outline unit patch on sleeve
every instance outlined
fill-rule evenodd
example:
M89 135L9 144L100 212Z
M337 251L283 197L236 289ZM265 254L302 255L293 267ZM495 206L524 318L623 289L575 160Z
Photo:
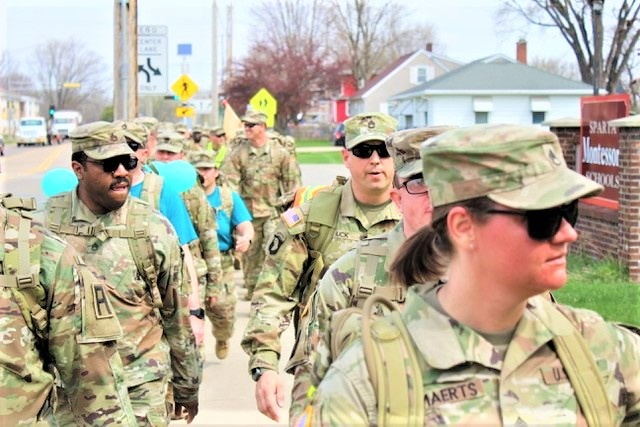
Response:
M273 235L270 242L268 247L269 253L270 255L274 255L278 253L279 250L282 246L285 240L285 236L280 232L276 231Z

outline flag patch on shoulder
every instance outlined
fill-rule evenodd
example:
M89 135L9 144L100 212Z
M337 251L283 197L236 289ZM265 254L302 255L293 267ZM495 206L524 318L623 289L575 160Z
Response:
M298 208L291 208L282 214L282 218L289 228L290 227L291 227L298 223L302 220L302 215L303 217L301 210Z

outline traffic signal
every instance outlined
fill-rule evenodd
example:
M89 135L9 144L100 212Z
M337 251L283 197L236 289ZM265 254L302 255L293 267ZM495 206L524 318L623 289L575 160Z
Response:
M54 117L55 111L55 105L50 105L49 108L49 117L52 118Z
M164 98L166 100L179 100L180 98L176 95L165 95Z

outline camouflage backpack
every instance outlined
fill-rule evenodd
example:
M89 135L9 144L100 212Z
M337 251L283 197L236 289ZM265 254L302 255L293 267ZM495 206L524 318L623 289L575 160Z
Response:
M149 204L141 202L134 198L130 198L128 205L126 229L103 228L99 229L90 225L73 226L62 221L63 213L71 207L71 194L67 192L51 197L48 203L48 211L45 216L46 226L52 231L57 234L93 237L103 236L103 238L126 238L136 266L139 273L147 285L154 307L163 308L163 302L157 284L157 270L155 252L149 230L144 226L146 217L153 214L153 209Z
M225 212L229 220L231 220L232 213L234 205L233 200L232 190L228 187L223 185L224 186L218 186L220 193L221 202L220 207L216 208L216 212L221 211Z
M0 254L2 259L0 263L0 286L10 288L12 296L18 305L27 325L41 341L46 339L48 327L47 311L42 308L46 301L45 292L39 281L40 259L42 236L39 232L32 232L32 218L29 213L37 208L35 199L24 199L6 194L0 196L0 205L6 208L6 216L3 233L0 237ZM5 253L5 247L8 229L17 230L17 249Z
M380 295L371 295L365 302L362 309L352 307L337 312L332 319L330 328L331 340L330 347L333 360L357 337L361 336L365 361L372 385L377 397L378 425L383 426L399 425L414 426L422 426L424 422L424 391L422 381L416 379L423 378L421 365L422 361L397 305ZM565 336L555 336L553 340L556 350L576 395L577 400L589 426L613 425L614 418L602 377L585 340L573 323L548 300L540 298L551 322L570 328L573 334ZM388 314L382 317L376 317L373 313L379 311L381 306L389 310ZM353 327L356 320L360 320L361 328Z
M152 167L152 173L145 173L140 194L140 198L150 204L154 209L159 209L162 190L164 183L164 178L160 176L156 168Z

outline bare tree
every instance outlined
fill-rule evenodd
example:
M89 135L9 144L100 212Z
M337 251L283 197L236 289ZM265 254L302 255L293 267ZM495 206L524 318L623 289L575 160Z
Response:
M0 57L0 87L11 94L20 95L29 95L32 93L33 87L32 83L29 77L19 71L19 65L11 57L8 51L4 51Z
M607 91L614 92L618 88L625 66L635 52L635 47L640 37L640 23L637 18L640 11L640 0L609 0L598 3L604 3L603 16L608 23L611 19L612 26L604 32L603 52L595 52L593 24L594 24L594 0L503 0L503 4L498 16L502 28L511 28L518 23L512 18L517 17L531 24L542 27L553 27L557 29L574 53L582 81L594 85L596 63L598 58L604 58L601 75Z
M351 72L360 86L386 66L401 56L425 47L428 42L435 42L435 32L430 24L409 24L410 11L405 7L392 0L386 1L379 5L363 0L330 0L328 9L329 17L328 25L335 30L333 38L334 55L346 57L351 60Z
M102 98L103 103L106 92L108 69L98 54L87 49L82 43L72 39L66 40L50 40L36 47L34 53L30 59L30 65L36 88L36 93L44 105L53 104L59 109L74 109L82 111L86 104L92 104L94 100ZM80 87L65 87L65 83L78 83Z
M529 61L529 65L541 69L559 76L562 76L574 80L580 80L580 75L575 63L564 61L554 58L547 58L535 57Z

